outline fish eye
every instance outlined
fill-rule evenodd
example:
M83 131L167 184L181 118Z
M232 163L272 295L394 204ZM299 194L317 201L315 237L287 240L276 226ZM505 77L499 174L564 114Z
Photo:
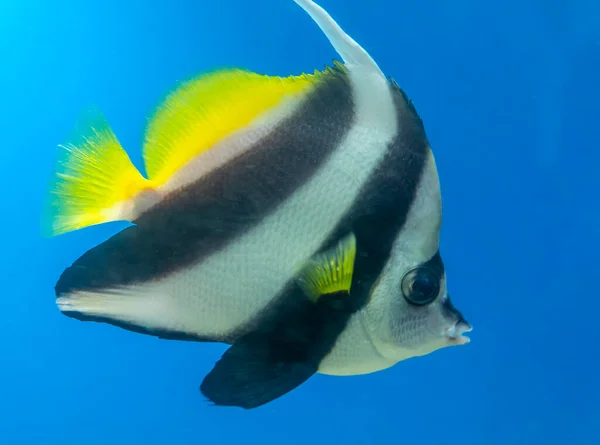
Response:
M408 272L404 277L401 285L404 298L410 303L416 305L425 305L431 303L437 297L440 290L440 279L439 275L429 268L423 267L419 267Z

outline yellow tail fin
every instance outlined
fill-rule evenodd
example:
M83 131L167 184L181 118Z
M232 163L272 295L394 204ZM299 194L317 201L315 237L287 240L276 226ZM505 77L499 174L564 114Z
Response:
M106 222L128 219L127 209L133 197L143 190L150 187L150 182L142 176L133 164L111 129L100 113L93 110L86 125L86 129L76 142L58 146L60 150L55 175L47 205L47 210L43 225L43 232L47 235L52 236Z

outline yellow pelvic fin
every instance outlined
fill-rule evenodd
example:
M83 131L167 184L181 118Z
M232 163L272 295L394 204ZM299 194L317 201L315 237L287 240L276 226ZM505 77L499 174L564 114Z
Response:
M93 109L85 123L85 130L75 142L59 146L59 155L56 171L50 191L42 230L46 235L53 236L85 227L106 222L127 219L124 209L126 203L142 191L151 187L150 182L143 177L133 164L106 121L98 111Z
M146 131L143 155L147 176L159 185L163 184L178 170L194 157L209 150L215 143L247 125L262 113L277 105L285 98L303 93L319 79L322 73L304 74L298 76L280 77L263 75L240 69L227 69L205 74L183 83L166 97L149 121Z
M321 296L338 292L350 292L353 274L356 251L356 240L354 234L352 233L339 241L337 245L326 251L319 254L312 258L299 274L297 281L300 286L309 298L316 302Z

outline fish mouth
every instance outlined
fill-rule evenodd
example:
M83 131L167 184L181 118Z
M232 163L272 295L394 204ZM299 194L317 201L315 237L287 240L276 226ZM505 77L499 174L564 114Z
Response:
M470 342L470 338L462 334L472 331L472 327L466 320L462 319L457 321L454 325L450 327L444 332L444 336L453 344L460 345L468 344Z

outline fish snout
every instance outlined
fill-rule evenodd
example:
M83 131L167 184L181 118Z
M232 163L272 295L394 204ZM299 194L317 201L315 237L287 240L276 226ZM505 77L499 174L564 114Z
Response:
M469 333L473 329L470 323L468 322L461 316L454 324L446 329L443 335L448 338L451 344L462 345L470 343L470 338L462 334Z

